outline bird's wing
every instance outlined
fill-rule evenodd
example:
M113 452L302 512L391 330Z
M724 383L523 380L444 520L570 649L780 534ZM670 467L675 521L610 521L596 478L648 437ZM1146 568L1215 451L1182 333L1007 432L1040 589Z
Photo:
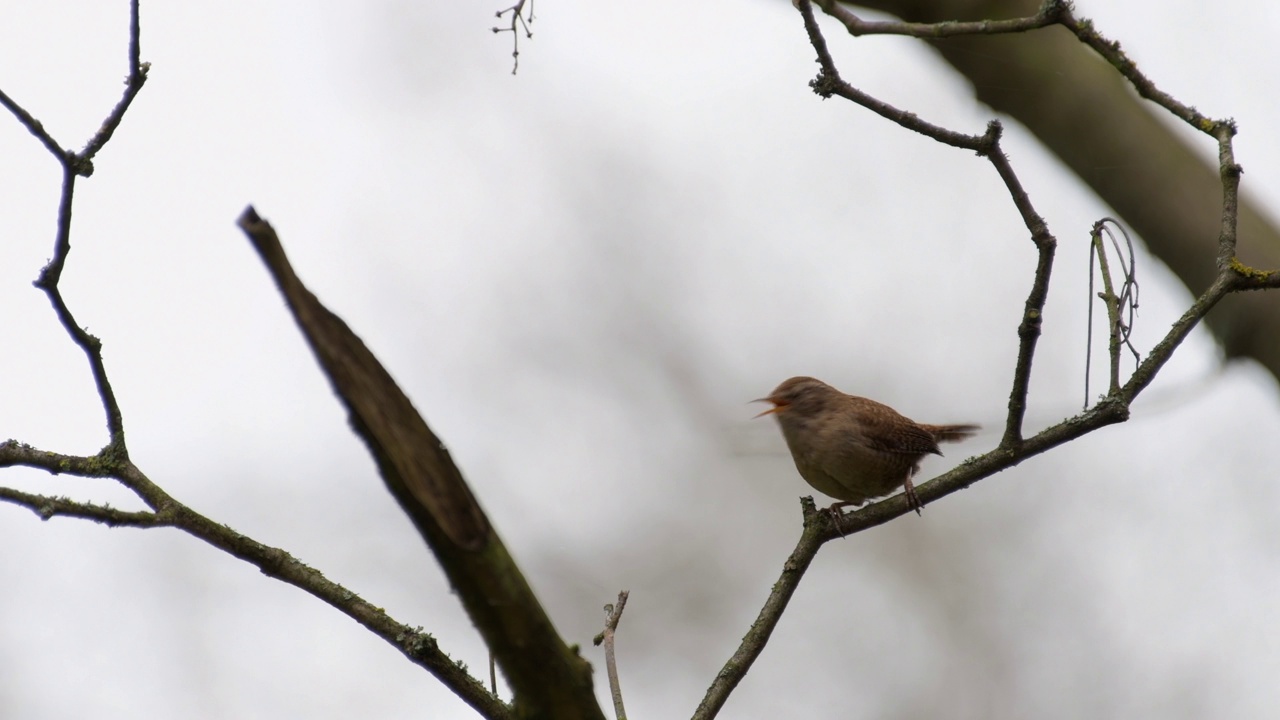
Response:
M929 454L942 454L934 436L926 430L916 425L900 425L886 432L882 425L879 432L865 434L868 446L879 451L918 456Z

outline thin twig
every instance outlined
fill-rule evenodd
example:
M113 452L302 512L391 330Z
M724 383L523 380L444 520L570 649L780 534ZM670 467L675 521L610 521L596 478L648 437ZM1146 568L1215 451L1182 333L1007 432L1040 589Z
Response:
M58 516L90 520L111 527L130 527L149 528L169 525L165 518L155 512L141 511L126 511L95 503L75 501L68 498L29 493L12 488L0 486L0 500L21 507L25 507L31 510L43 520L48 520Z
M1132 239L1122 224L1112 218L1104 218L1101 222L1104 231L1110 239L1123 273L1123 280L1118 298L1119 314L1116 319L1117 339L1134 355L1135 367L1141 360L1139 352L1132 342L1132 335L1139 306L1140 286L1137 280L1136 261L1136 253ZM1110 226L1115 227L1125 239L1125 247L1121 248Z
M529 26L534 21L533 8L533 0L519 0L516 4L503 10L497 11L495 16L501 19L504 14L510 12L512 15L509 27L505 28L495 27L491 28L493 33L511 32L513 36L513 67L512 74L517 75L519 64L519 58L518 41L520 33L519 28L523 29L527 38L532 39L532 33ZM527 1L529 11L527 22L523 13Z
M1086 320L1086 350L1084 380L1084 401L1082 407L1088 409L1090 398L1089 389L1091 370L1093 326L1094 290L1094 259L1097 254L1105 251L1100 246L1097 235L1097 225L1089 246L1089 265L1087 287L1087 298L1088 302Z
M814 0L824 13L843 23L852 36L888 34L928 39L935 39L973 35L990 35L1025 32L1057 23L1061 13L1067 9L1064 0L1048 0L1034 16L1002 20L987 20L967 22L949 21L934 23L919 23L896 21L865 21L858 17L849 9L835 0Z
M496 660L493 652L488 652L489 662L489 668L490 690L491 694L495 697L499 696L496 683Z
M598 646L603 643L604 647L607 675L615 711L616 720L626 720L626 716L616 664L614 647L615 633L629 595L629 591L624 590L619 593L616 604L608 604L604 606L606 617L604 630L594 638L593 644Z
M0 90L0 105L9 110L28 131L37 138L60 163L65 163L67 153L48 132L40 121L35 118L24 108L5 93Z
M819 97L828 98L835 94L856 103L908 129L948 145L983 153L989 148L992 141L991 135L973 136L958 133L922 120L914 113L900 110L856 88L842 80L813 13L810 0L797 0L796 5L801 12L809 39L816 52L821 69L818 76L810 82L810 86Z
M1138 305L1138 285L1136 279L1136 261L1132 240L1119 222L1109 217L1096 221L1091 231L1088 291L1090 301L1087 317L1085 383L1085 407L1089 400L1088 388L1091 356L1094 261L1095 256L1104 288L1097 296L1106 304L1109 327L1109 394L1118 393L1120 385L1120 356L1122 347L1127 346L1135 358L1135 365L1140 362L1140 354L1132 343L1131 335ZM1105 233L1110 240L1123 274L1119 292L1117 293L1102 235ZM1122 249L1110 228L1111 224L1119 229L1126 241L1126 248Z
M1223 187L1223 199L1221 216L1217 267L1221 271L1231 265L1236 256L1239 190L1240 178L1243 172L1242 167L1234 160L1233 139L1236 132L1235 122L1229 121L1217 126L1216 132L1219 148L1220 179Z
M130 0L130 36L128 54L129 70L123 95L85 147L76 157L80 174L87 176L93 172L91 161L109 140L122 121L124 115L145 83L150 65L140 61L140 25L138 0Z
M70 237L71 229L72 205L77 174L69 162L63 166L63 187L59 203L54 252L54 256L42 269L34 285L44 291L50 302L60 323L73 341L81 349L89 363L106 419L111 442L123 456L127 456L127 449L124 441L123 416L107 375L105 364L101 350L101 341L80 326L63 297L58 284L67 258L71 249Z
M1110 328L1108 348L1109 362L1109 393L1115 393L1119 387L1119 354L1120 347L1118 326L1120 321L1118 297L1115 293L1105 246L1101 238L1100 231L1095 231L1091 244L1098 262L1104 289L1099 295L1107 310L1108 323Z
M1107 39L1098 33L1091 20L1075 17L1070 8L1066 6L1057 17L1057 23L1068 29L1083 43L1095 51L1132 84L1140 96L1156 103L1197 130L1217 137L1224 125L1235 125L1232 121L1215 120L1204 115L1193 107L1180 102L1158 88L1152 81L1139 71L1136 65L1121 49L1120 43Z
M781 576L775 584L757 618L744 637L739 647L716 676L693 715L691 720L710 720L716 716L732 692L741 681L763 650L808 567L823 543L826 532L836 530L829 513L816 511L812 497L804 497L802 501L804 528L799 542L783 566Z
M86 355L105 414L111 445L121 458L127 458L122 413L108 378L101 351L101 341L87 332L77 321L62 296L59 284L62 272L71 249L71 224L74 193L77 176L89 177L93 171L92 157L107 143L145 82L147 66L139 61L140 47L140 24L138 16L138 0L132 0L131 5L129 52L129 73L124 94L81 153L61 149L39 122L1 92L0 101L49 148L63 168L63 180L57 215L53 256L34 284L45 292L60 322L73 341Z
M1037 262L1031 287L1024 305L1023 316L1017 330L1019 346L1009 400L1005 432L1001 442L1001 447L1014 447L1022 442L1025 416L1035 350L1041 333L1044 307L1047 301L1057 242L1043 218L1035 210L1028 195L999 144L1000 137L998 121L993 120L989 125L988 135L993 137L990 150L985 154L1003 181L1026 227L1037 250Z

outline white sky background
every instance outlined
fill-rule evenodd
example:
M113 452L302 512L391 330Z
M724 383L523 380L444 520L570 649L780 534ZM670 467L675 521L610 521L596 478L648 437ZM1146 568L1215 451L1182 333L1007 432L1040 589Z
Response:
M487 657L430 555L389 496L234 219L249 202L275 225L302 279L377 352L451 450L568 641L582 643L604 693L602 653L588 645L619 588L633 591L618 639L627 709L634 718L687 717L757 611L799 533L801 482L774 426L746 404L792 374L812 374L925 421L1001 424L1035 250L989 164L919 137L838 99L822 102L806 86L816 69L797 14L782 0L628 5L538 0L534 40L522 42L520 75L510 76L510 37L489 34L497 3L461 2L143 4L143 59L153 64L149 81L76 197L71 254L61 286L79 321L102 339L135 463L180 500L254 538L286 549L403 621L434 632L444 648L482 673ZM1280 711L1273 678L1280 661L1280 537L1273 522L1280 495L1268 450L1280 429L1275 381L1249 363L1218 370L1215 346L1198 333L1136 408L1133 420L1036 459L885 527L824 547L760 661L726 706L725 717L1265 717ZM475 717L432 678L338 612L177 531L113 529L1 506L0 519L0 717L25 718ZM59 171L42 146L8 115L0 118L0 434L58 452L93 454L107 439L86 363L31 282L51 254ZM1280 208L1273 5L1244 2L1078 4L1165 89L1211 115L1236 117L1246 190ZM0 85L67 146L80 148L118 98L125 70L126 2L21 3L0 11ZM1011 122L1005 148L1061 246L1030 400L1037 429L1077 410L1082 391L1087 230L1107 210ZM901 38L851 38L824 22L848 81L950 128L979 133L991 113L921 44ZM1143 255L1139 342L1148 349L1190 299L1164 270ZM0 483L133 508L141 503L109 483L5 469ZM997 442L994 431L925 464L926 477Z

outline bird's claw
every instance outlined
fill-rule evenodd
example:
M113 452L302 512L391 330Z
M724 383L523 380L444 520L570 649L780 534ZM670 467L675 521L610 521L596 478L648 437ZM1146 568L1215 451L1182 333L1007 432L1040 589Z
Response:
M837 530L842 538L848 537L843 527L842 521L843 515L843 508L851 504L848 502L836 502L824 510L830 515Z
M914 485L909 477L904 484L904 494L908 503L909 509L914 510L918 516L922 514L922 509L924 505L916 494Z

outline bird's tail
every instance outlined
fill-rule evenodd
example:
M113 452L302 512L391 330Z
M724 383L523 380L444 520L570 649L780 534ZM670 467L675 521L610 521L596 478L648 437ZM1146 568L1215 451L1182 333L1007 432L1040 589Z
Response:
M956 442L964 440L976 434L981 428L981 426L972 424L958 424L956 425L922 425L923 428L933 435L937 442Z

